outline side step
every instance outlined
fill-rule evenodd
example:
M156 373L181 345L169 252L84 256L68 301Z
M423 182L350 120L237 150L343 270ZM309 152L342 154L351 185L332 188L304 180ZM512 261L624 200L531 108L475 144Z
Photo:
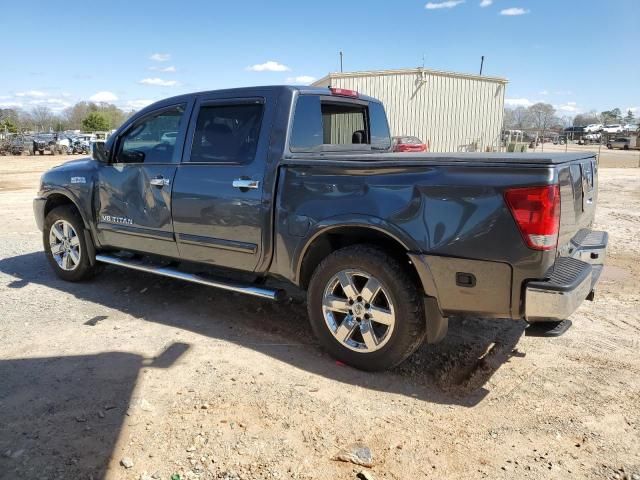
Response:
M525 336L542 337L558 337L564 334L572 325L572 321L567 319L559 322L538 322L528 325L525 331Z
M286 299L286 292L281 289L271 289L247 285L241 285L224 282L207 278L201 275L182 272L174 268L157 266L146 264L138 261L123 259L113 255L97 254L95 258L100 262L132 269L167 277L186 281L207 286L263 298L275 301L280 301Z

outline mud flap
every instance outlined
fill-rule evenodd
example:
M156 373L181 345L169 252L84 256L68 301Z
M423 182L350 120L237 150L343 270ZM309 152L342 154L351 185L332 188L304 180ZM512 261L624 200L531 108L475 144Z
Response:
M424 299L424 304L426 320L426 343L436 343L442 340L448 332L448 317L444 317L441 312L436 298L425 296Z
M91 266L95 266L96 262L96 252L94 246L93 240L90 233L88 229L84 229L85 243L87 248L87 252L89 260Z

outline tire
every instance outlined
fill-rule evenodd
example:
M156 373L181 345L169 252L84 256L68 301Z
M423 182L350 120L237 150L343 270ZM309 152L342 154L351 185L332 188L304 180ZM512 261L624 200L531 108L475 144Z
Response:
M75 282L91 278L102 270L102 265L97 263L92 266L89 257L90 251L86 242L85 229L83 221L75 207L68 205L62 205L49 212L45 219L43 231L43 240L44 248L47 259L57 276L66 281ZM52 241L59 248L69 247L67 251L75 253L76 261L71 253L66 255L67 259L61 254L56 256L52 250ZM61 239L51 230L55 228L66 240ZM64 224L72 228L65 230ZM95 251L91 244L91 252Z
M629 146L628 145L624 145L623 150L629 150Z
M418 287L405 268L394 258L379 248L368 245L355 245L335 251L323 260L313 273L307 294L308 314L313 332L322 346L336 359L361 370L374 371L389 369L399 364L418 348L423 341L426 333L424 306ZM368 295L365 286L372 279L377 282L381 289L374 296ZM346 274L354 290L350 295L341 287ZM339 310L327 310L325 301L328 297ZM355 303L349 305L349 295ZM380 324L376 319L385 321Z

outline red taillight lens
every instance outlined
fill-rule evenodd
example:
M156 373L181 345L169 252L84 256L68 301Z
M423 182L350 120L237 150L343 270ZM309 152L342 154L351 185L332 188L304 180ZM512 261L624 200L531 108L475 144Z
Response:
M517 188L507 190L504 195L507 204L528 247L538 250L551 250L557 246L560 216L560 191L558 185L550 185L546 186Z
M356 98L359 96L358 92L354 90L339 88L334 87L330 87L330 92L331 90L332 95L349 97Z

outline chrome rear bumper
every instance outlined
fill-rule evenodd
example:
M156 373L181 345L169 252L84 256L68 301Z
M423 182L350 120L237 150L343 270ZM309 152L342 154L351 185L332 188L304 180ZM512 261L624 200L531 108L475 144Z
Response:
M601 232L581 231L572 242L572 247L567 257L558 257L545 280L535 280L528 283L525 290L525 318L528 322L551 321L559 321L568 318L580 305L586 299L593 299L595 287L599 279L604 263L608 239L607 232Z

